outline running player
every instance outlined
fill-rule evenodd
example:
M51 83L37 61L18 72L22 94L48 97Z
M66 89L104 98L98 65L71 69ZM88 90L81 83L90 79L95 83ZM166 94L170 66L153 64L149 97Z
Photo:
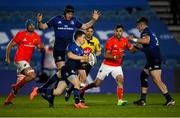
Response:
M89 28L86 31L86 38L85 43L81 46L84 50L84 53L88 55L89 53L93 53L97 56L100 56L101 54L101 47L99 41L96 37L93 36L94 28L93 26ZM81 87L84 87L86 83L86 79L92 67L89 63L84 63L82 68L79 69L79 76L80 74L79 78L80 76ZM70 96L73 89L73 87L71 87L67 89L66 92L65 97L65 101L68 101ZM85 102L84 99L85 101L84 97L84 93L81 93L80 96L80 100L83 104ZM86 73L83 72L85 69Z
M90 84L89 84L81 90L82 92L88 89L99 86L105 78L105 77L111 73L111 74L116 81L117 85L117 93L118 101L117 105L121 106L127 104L127 101L125 101L121 98L123 98L123 86L124 78L122 69L121 64L122 66L122 60L124 53L125 49L127 49L134 53L135 49L132 44L130 44L126 38L122 36L123 32L123 26L121 25L117 25L115 28L115 33L112 37L108 39L105 46L105 50L104 59L100 68L99 69L97 76L94 82Z
M161 71L162 73L161 65L162 61L160 49L158 39L154 33L150 30L148 26L148 22L147 18L143 17L142 17L137 20L137 26L138 30L141 32L141 38L139 39L134 38L131 36L129 37L130 39L138 44L142 44L142 49L140 49L144 52L147 61L143 71L142 71L140 76L141 84L141 96L139 100L135 101L134 102L135 105L145 106L146 104L146 98L148 87L148 83L147 79L150 75L151 76L153 80L158 87L161 91L166 99L166 101L164 105L168 106L176 104L175 103L175 101L170 95L165 84L162 82L161 77Z
M10 64L10 53L13 46L18 45L18 48L15 55L14 62L17 68L17 83L12 85L12 89L4 103L4 105L8 105L12 104L12 101L13 99L16 95L19 89L26 83L34 79L35 79L36 75L34 71L30 65L30 60L34 51L35 47L38 47L41 51L44 50L44 46L45 45L41 44L40 36L35 32L34 31L35 27L35 23L33 20L29 19L27 19L25 24L26 30L21 31L17 33L15 37L11 40L7 46L6 51L6 56L5 60L6 64Z
M84 51L83 50L80 46L84 43L85 39L85 33L82 31L76 31L74 35L74 37L75 41L69 44L67 48L66 54L67 58L65 65L62 67L61 72L62 78L58 84L59 88L58 89L42 88L35 87L30 95L30 100L33 100L35 96L37 96L38 93L41 93L48 94L46 95L50 97L45 99L47 99L49 103L51 103L49 107L53 107L53 103L54 95L58 95L56 94L57 92L55 91L60 91L57 93L61 94L69 84L69 83L73 84L74 88L73 91L75 103L74 106L76 108L88 108L88 107L80 103L79 97L80 95L79 88L80 90L80 82L78 76L78 69L80 65L81 67L82 62L87 62L88 60L88 56L86 55L84 55Z

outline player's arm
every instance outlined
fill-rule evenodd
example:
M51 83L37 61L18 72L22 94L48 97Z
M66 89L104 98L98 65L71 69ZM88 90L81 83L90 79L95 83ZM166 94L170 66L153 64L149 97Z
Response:
M6 64L10 64L10 54L12 47L16 45L17 43L15 41L11 40L8 44L6 48L6 53L5 62Z
M94 25L101 15L101 12L97 10L94 10L92 14L92 18L89 22L82 24L81 29L86 29Z
M104 58L107 59L112 59L116 60L123 57L123 55L112 55L110 50L105 50Z
M40 52L44 52L45 51L45 47L44 43L40 43L42 44L37 45L37 49L38 48Z
M37 20L38 28L41 30L47 29L48 27L47 23L42 23L43 14L42 13L38 13L37 16Z
M68 58L71 59L76 60L80 60L82 62L88 62L88 56L87 55L79 56L70 51L67 53Z
M150 36L148 35L144 35L143 37L138 39L130 36L128 38L134 42L136 43L143 44L149 44L150 42Z

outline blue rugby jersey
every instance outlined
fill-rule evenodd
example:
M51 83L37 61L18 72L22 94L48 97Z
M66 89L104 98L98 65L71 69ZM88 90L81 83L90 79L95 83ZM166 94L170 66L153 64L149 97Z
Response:
M79 46L74 42L70 43L67 47L66 52L67 55L67 52L71 52L79 56L83 56L84 52L83 48L82 48ZM66 54L66 61L65 66L69 68L77 70L78 68L81 64L80 60L73 60L68 58Z
M64 18L64 16L56 16L52 18L47 22L47 24L49 28L52 27L54 28L55 36L54 50L57 51L65 51L68 44L72 42L73 40L73 34L76 28L81 28L82 24L82 23L79 22L76 17L74 17L70 20L69 21Z
M145 28L143 32L141 34L141 38L142 38L147 35L150 37L150 42L149 44L145 44L141 45L143 46L143 51L145 54L147 61L151 63L156 63L157 61L161 61L161 54L160 50L159 43L157 36L147 27L148 28Z

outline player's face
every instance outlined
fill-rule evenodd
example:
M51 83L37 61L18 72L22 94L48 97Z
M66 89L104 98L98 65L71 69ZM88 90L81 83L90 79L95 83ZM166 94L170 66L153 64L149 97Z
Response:
M88 28L86 31L86 34L87 38L91 38L93 34L93 32L94 32L92 28Z
M138 28L139 32L142 32L143 30L143 24L142 23L138 23L137 26L137 30Z
M34 32L35 26L33 24L29 24L27 27L27 30L30 32Z
M83 45L86 39L85 38L85 34L84 34L80 37L79 38L80 45Z
M120 39L121 38L123 33L123 29L121 28L117 28L119 29L115 29L115 35L117 39Z
M66 20L71 20L74 14L73 12L67 12L65 15Z

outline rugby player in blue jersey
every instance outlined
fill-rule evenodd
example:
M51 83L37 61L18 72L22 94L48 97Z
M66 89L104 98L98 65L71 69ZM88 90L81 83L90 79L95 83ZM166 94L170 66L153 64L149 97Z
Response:
M73 34L76 29L76 28L81 29L86 29L94 25L101 15L101 14L98 10L94 10L92 14L92 18L89 22L85 23L84 24L79 21L78 20L75 16L74 18L74 7L70 5L67 5L64 10L64 14L61 16L57 16L53 17L48 21L46 23L42 23L43 16L42 13L38 13L37 16L37 20L38 26L40 30L44 30L53 27L55 34L55 39L53 57L54 55L55 62L58 69L58 70L62 70L61 69L65 62L65 52L67 45L73 41ZM43 87L47 87L57 79L57 77L53 78L49 80L46 84L43 85ZM58 71L58 72L56 75L60 78L61 76L60 71Z
M76 31L74 35L74 39L75 41L70 43L67 47L66 52L66 60L65 64L62 68L60 72L62 77L60 80L60 82L58 83L60 94L62 94L65 89L70 83L74 86L73 91L75 103L74 106L76 108L88 108L88 106L86 106L80 102L80 90L79 92L80 86L80 82L78 76L78 70L79 68L83 63L88 61L88 56L84 54L84 50L81 47L82 43L83 45L85 41L85 33L82 31ZM46 98L50 104L49 104L50 106L48 107L53 107L54 96L58 94L56 94L57 89L49 88L35 87L30 95L30 100L33 100L35 96L37 96L38 93L45 94L49 97ZM55 74L54 76L56 76Z
M148 26L148 22L147 18L143 17L140 17L137 21L137 28L141 33L141 38L138 39L131 36L129 36L129 40L130 39L136 43L142 45L141 49L144 53L147 61L143 71L142 71L140 76L141 84L141 96L139 100L135 101L134 102L135 105L145 106L146 104L146 98L148 87L148 83L147 79L150 75L151 76L154 82L158 87L161 91L166 99L166 101L164 105L168 106L175 105L175 101L170 95L166 86L162 81L161 79L161 75L162 71L161 66L162 59L159 44L158 39L155 34L155 33L150 30ZM138 46L137 48L139 48Z

